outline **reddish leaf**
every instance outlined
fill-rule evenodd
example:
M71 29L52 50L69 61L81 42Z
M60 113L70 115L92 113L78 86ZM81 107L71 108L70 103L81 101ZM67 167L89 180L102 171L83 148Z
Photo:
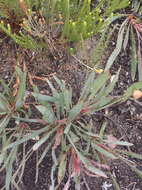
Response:
M83 170L88 176L93 177L103 177L107 178L108 177L104 174L105 175L101 175L93 173L86 168L84 164L83 165ZM92 165L92 167L97 167L95 166L100 167L101 167L105 169L109 169L109 166L102 164L100 164L92 160L88 159Z
M105 150L108 151L110 151L110 149L106 146L103 144L96 144Z
M84 107L81 111L82 114L85 113L89 112L90 110L87 106L85 109Z
M67 119L65 118L61 120L57 120L56 122L61 125L65 124L67 121Z
M85 168L84 171L86 174L87 175L91 177L97 177L99 176L92 173Z
M114 143L118 141L117 138L113 137L115 136L109 135L107 136L107 140L108 146L112 149L114 149L117 145Z
M94 166L95 167L103 168L104 169L108 169L109 171L110 167L108 165L99 163L94 161L95 160L90 160L90 161Z
M59 146L61 142L61 138L64 131L63 128L63 126L60 126L57 130L55 140L55 145L54 143L53 149L55 149Z
M80 164L80 160L76 153L74 153L72 154L73 164L73 170L75 174L75 175L79 176L80 174L80 169L81 171Z
M62 154L61 156L61 160L58 168L58 184L60 184L65 175L66 169L67 159L67 155L66 154Z

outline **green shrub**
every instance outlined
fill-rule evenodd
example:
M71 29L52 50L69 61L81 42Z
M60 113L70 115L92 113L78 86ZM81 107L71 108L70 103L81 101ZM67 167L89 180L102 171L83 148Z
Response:
M113 13L114 13L119 9L127 7L129 4L128 0L119 1L121 0L115 0L113 1L109 0L98 1L95 6L96 7L91 8L91 1L89 0L78 1L76 0L71 1L67 0L59 1L61 0L51 0L53 1L41 0L36 1L29 0L21 1L15 0L11 1L11 0L5 1L0 1L0 9L3 17L8 18L9 23L12 18L10 12L14 12L15 17L14 18L18 20L25 18L27 25L28 26L23 28L29 33L30 30L30 35L35 37L35 30L39 31L41 29L38 27L36 28L37 25L33 28L34 19L37 17L43 18L41 19L46 21L39 26L45 25L45 31L42 30L42 33L46 32L46 35L42 36L48 39L50 35L55 34L60 37L69 42L73 42L88 38L98 33L102 33L104 29L109 23ZM1 25L0 27L5 33L5 31ZM21 45L19 41L16 41L14 37L13 39ZM25 41L25 39L20 38L20 40ZM33 21L31 24L31 19ZM13 35L11 33L10 37Z

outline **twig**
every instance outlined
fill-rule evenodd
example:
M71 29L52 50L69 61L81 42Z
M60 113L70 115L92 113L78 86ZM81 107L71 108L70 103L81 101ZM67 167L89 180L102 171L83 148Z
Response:
M85 174L82 175L84 183L87 189L87 190L91 190L89 187L89 186L84 175Z
M36 152L36 172L35 181L35 185L38 181L39 175L39 171L38 158L38 149Z
M95 71L95 69L85 64L75 56L73 55L71 56L79 63L89 69L93 71Z

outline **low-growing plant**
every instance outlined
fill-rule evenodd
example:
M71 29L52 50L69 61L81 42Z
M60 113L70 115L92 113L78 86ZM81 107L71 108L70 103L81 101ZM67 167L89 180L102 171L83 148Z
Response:
M41 131L32 131L32 136L31 135L29 139L30 129L28 124L25 120L27 121L30 115L27 109L25 102L27 94L26 95L26 90L27 72L22 70L16 66L15 71L13 75L8 84L3 81L5 80L0 79L0 84L4 91L0 93L0 172L5 178L5 182L1 190L9 190L10 188L14 188L18 190L20 189L19 185L21 185L21 180L23 176L24 171L26 162L29 159L33 152L32 148L27 148L26 145L27 140L32 139L32 137L38 135ZM15 144L10 149L6 149L7 146L11 146L11 144ZM32 122L38 122L36 119ZM14 80L16 82L13 84ZM41 132L44 130L42 128Z
M4 171L6 174L6 178L5 185L6 189L9 189L10 183L16 184L15 181L11 181L11 178L13 174L14 163L17 157L18 153L18 146L15 147L9 150L4 150L7 145L21 138L21 137L24 133L24 125L18 121L13 119L14 116L20 117L21 114L24 114L24 109L23 111L25 93L26 85L26 72L21 72L20 68L16 67L16 71L13 76L8 85L1 79L0 81L1 87L2 85L4 89L2 93L0 93L0 148L0 172ZM11 88L11 81L12 83L15 77L17 82L14 86L14 88L12 91Z
M133 81L135 80L137 69L138 71L138 78L141 82L142 78L142 69L141 65L142 59L141 49L141 45L142 35L141 37L142 29L142 21L140 15L141 8L141 4L139 1L135 1L132 5L133 10L132 14L123 15L125 19L124 20L121 25L119 29L118 34L116 45L116 47L110 56L106 64L106 70L110 68L122 50L126 50L129 44L131 44L130 49L130 55L129 55L131 59L131 76Z
M39 34L39 30L43 34L39 37L51 38L55 38L55 37L63 39L68 42L73 42L88 38L98 33L102 33L104 29L109 23L113 13L122 8L126 8L129 4L128 0L119 1L121 0L108 1L105 0L96 2L96 4L92 6L91 0L76 1L78 0L71 1L67 0L59 1L60 0L54 1L40 0L36 1L28 0L13 0L12 4L10 0L5 1L1 0L0 3L0 8L3 17L8 19L9 24L12 19L9 13L13 12L15 16L20 23L20 28L26 31L28 36L30 30L30 35L35 37L35 34ZM44 18L45 23L33 25L36 17ZM23 25L23 17L25 21L26 19L27 26ZM19 40L13 38L16 42L21 45ZM1 29L5 32L4 26L2 25ZM25 39L20 38L20 40L25 42ZM20 36L24 38L26 36L20 34ZM11 33L10 37L13 37L13 34ZM32 22L30 21L32 17ZM39 25L41 28L40 30ZM21 14L18 13L21 12ZM27 45L28 48L28 42ZM45 34L47 35L42 35Z
M18 44L21 46L25 48L32 49L37 49L42 47L42 44L39 43L35 40L28 34L25 33L21 31L20 30L19 34L13 33L11 28L10 24L6 24L8 25L6 27L3 21L0 24L0 28L10 37Z
M33 147L34 151L38 150L42 144L52 139L50 144L52 152L52 156L54 163L52 167L51 174L51 183L50 190L56 189L61 183L64 178L67 171L69 175L68 179L63 189L69 189L71 179L75 179L74 180L76 184L76 189L79 184L79 182L84 173L90 176L97 176L108 177L104 170L110 170L106 160L115 159L124 159L125 162L129 164L129 161L121 156L119 150L115 147L118 145L128 146L133 144L124 141L120 141L111 135L106 135L102 132L106 126L103 125L99 134L94 133L94 129L95 127L92 122L91 116L99 111L104 109L116 103L124 101L130 96L131 96L134 90L141 87L142 83L137 83L130 87L123 96L115 98L110 95L110 93L114 87L118 79L119 72L114 76L112 81L110 83L110 75L108 71L98 76L94 81L95 73L91 73L86 81L81 93L79 99L75 105L73 104L72 93L72 89L65 86L65 82L60 80L56 76L54 79L59 87L58 91L48 79L47 82L52 92L52 95L46 95L35 92L31 94L37 99L37 105L34 105L37 109L42 115L42 119L46 126L46 131L40 136L40 140L35 143ZM49 147L47 146L39 159L38 163L39 165L49 150ZM55 177L55 170L58 174L57 179Z
M45 8L45 13L42 14L44 15L49 14L48 18L48 22L55 25L56 25L56 22L54 23L52 19L55 17L57 22L57 28L58 26L58 22L62 21L62 25L61 31L62 35L61 36L66 38L67 40L72 42L81 40L92 36L95 34L102 32L103 29L109 24L109 20L111 17L112 13L114 13L118 10L126 7L130 4L128 0L119 1L121 0L116 0L112 1L108 0L98 1L95 2L95 5L92 5L92 2L89 0L78 1L74 0L72 1L66 0L68 1L65 0L61 1L57 1L51 2L51 7L52 7L49 12L50 13L46 13L46 9ZM49 2L49 6L50 8L50 4Z
M106 178L109 170L109 166L108 161L112 159L120 159L126 163L141 177L142 173L125 157L129 156L133 158L142 159L141 155L136 154L130 151L126 151L118 149L118 145L127 146L133 145L128 142L118 140L114 136L104 133L108 123L102 121L103 125L98 133L94 133L95 129L92 119L98 112L118 103L125 101L131 96L136 89L142 88L142 82L135 83L130 87L126 91L123 96L115 97L110 95L118 79L119 71L115 76L111 76L108 70L111 66L123 47L124 51L128 45L129 39L131 40L132 48L132 58L131 71L132 79L135 79L138 62L141 63L141 21L139 15L122 15L117 13L117 10L129 6L129 0L113 0L115 1L107 0L97 1L96 5L92 5L90 0L79 1L75 0L71 1L67 0L60 1L56 0L49 1L45 0L40 0L36 1L32 0L8 0L4 1L0 0L1 19L0 28L17 43L25 48L35 49L45 47L45 43L52 54L58 53L56 45L56 41L65 42L74 42L86 39L95 34L102 33L101 39L98 45L98 56L104 51L108 44L109 39L112 32L108 35L105 35L111 23L115 20L121 17L126 18L119 29L117 44L107 63L105 72L96 77L96 73L91 73L87 79L77 102L73 100L72 93L73 89L70 87L67 88L65 82L54 77L58 90L54 86L48 79L47 82L51 91L49 94L41 94L37 89L29 94L35 98L36 102L33 106L41 113L42 118L31 118L27 110L25 103L26 93L26 72L22 72L20 68L16 66L16 71L13 78L17 80L13 90L2 80L0 81L4 88L4 92L0 94L0 172L4 171L6 174L6 180L3 189L9 190L11 185L18 189L23 176L26 162L30 157L33 152L37 152L43 145L44 149L38 160L36 165L37 169L49 151L54 162L51 171L51 181L50 190L57 189L65 178L65 174L68 173L68 179L63 190L69 189L70 181L73 179L76 185L76 189L79 189L81 178L86 174L93 177L100 176ZM19 29L17 33L13 32L11 19L15 19L19 24ZM37 139L36 143L30 149L26 150L26 143L32 139ZM135 12L141 12L141 5L138 1L132 4ZM29 123L40 123L40 127L33 128ZM142 75L141 65L139 63L139 81ZM19 160L18 152L22 153L22 158ZM35 179L38 180L38 171ZM15 165L18 159L18 167ZM100 60L96 58L97 64ZM48 143L47 147L45 143Z
M95 79L95 73L91 73L85 83L77 103L74 103L72 96L73 88L67 88L64 81L60 80L56 77L54 77L59 89L58 91L48 79L47 82L51 91L50 95L39 93L38 88L33 92L31 94L36 100L35 104L31 103L41 114L43 118L31 118L26 110L25 98L26 88L25 84L26 80L26 72L23 72L16 66L17 85L15 87L14 96L11 96L11 91L3 81L1 82L5 88L4 92L0 94L0 127L0 144L1 148L0 153L0 171L6 171L6 182L3 189L9 190L11 184L17 189L19 188L19 184L23 176L26 162L34 152L38 151L44 143L48 143L45 147L37 162L37 168L50 150L54 163L51 172L51 184L50 189L56 189L61 183L67 172L69 177L65 185L64 189L68 189L71 180L74 179L76 186L84 173L91 176L98 176L107 177L107 172L104 171L109 169L107 161L111 159L117 159L119 158L130 165L129 161L121 156L121 154L130 155L136 158L140 157L139 155L126 151L123 152L115 147L119 145L128 146L133 144L124 141L120 141L111 135L106 135L104 132L106 126L105 122L101 128L100 133L96 134L94 131L95 127L92 122L91 118L94 117L97 112L117 103L127 100L132 95L134 90L142 87L142 83L140 82L134 84L126 90L123 96L119 97L114 97L110 95L118 79L119 73L112 77L108 71L101 74ZM26 150L26 142L32 139L36 139L37 141L30 149ZM36 128L29 124L32 123L39 123L40 125ZM22 159L19 160L18 156L20 151L22 154ZM15 165L17 158L18 160L18 167L15 172L16 165ZM140 172L137 168L133 166L133 170ZM55 176L55 171L57 171L57 180ZM36 179L38 179L38 175L37 173Z

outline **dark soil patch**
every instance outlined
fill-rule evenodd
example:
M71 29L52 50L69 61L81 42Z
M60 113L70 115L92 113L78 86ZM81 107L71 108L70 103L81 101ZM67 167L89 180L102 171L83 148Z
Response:
M40 78L45 77L52 79L52 75L56 74L60 79L64 80L73 87L74 99L76 100L79 96L81 87L82 87L86 73L85 68L82 66L76 63L74 59L68 59L67 61L57 65L46 56L45 52L42 54L41 52L37 53L35 52L22 50L13 45L13 43L4 41L1 45L0 66L0 76L5 80L9 79L14 70L14 66L17 62L17 58L20 62L26 64L28 70L32 75L40 77ZM93 116L97 125L100 126L100 122L105 118L109 124L108 128L106 132L109 134L113 134L118 137L128 141L134 144L132 150L136 153L142 154L142 104L141 100L137 101L129 100L122 104L113 107L108 109L109 115L110 120L104 117L102 112L99 117L98 115ZM27 163L24 174L23 179L21 190L49 190L50 182L50 176L52 161L50 154L48 153L45 158L42 162L39 168L39 177L37 183L35 183L36 171L36 156L34 153ZM112 173L116 178L121 190L142 190L142 181L134 172L130 170L130 167L117 160L110 163ZM113 92L113 95L119 95L127 89L132 83L130 75L129 59L126 53L123 53L117 60L111 72L116 73L121 65L121 69L119 81ZM81 190L89 190L89 188L92 190L111 190L115 189L112 182L111 178L106 179L100 178L92 178L84 175L84 180L82 180L81 185ZM41 90L48 88L44 81L34 79L33 81L38 84ZM142 170L142 161L132 159L133 162L137 164L139 169ZM69 190L74 190L75 188L73 183ZM3 180L3 176L1 174L0 179L0 185ZM63 190L63 185L59 189ZM44 149L45 144L41 149ZM65 183L66 181L62 182Z

